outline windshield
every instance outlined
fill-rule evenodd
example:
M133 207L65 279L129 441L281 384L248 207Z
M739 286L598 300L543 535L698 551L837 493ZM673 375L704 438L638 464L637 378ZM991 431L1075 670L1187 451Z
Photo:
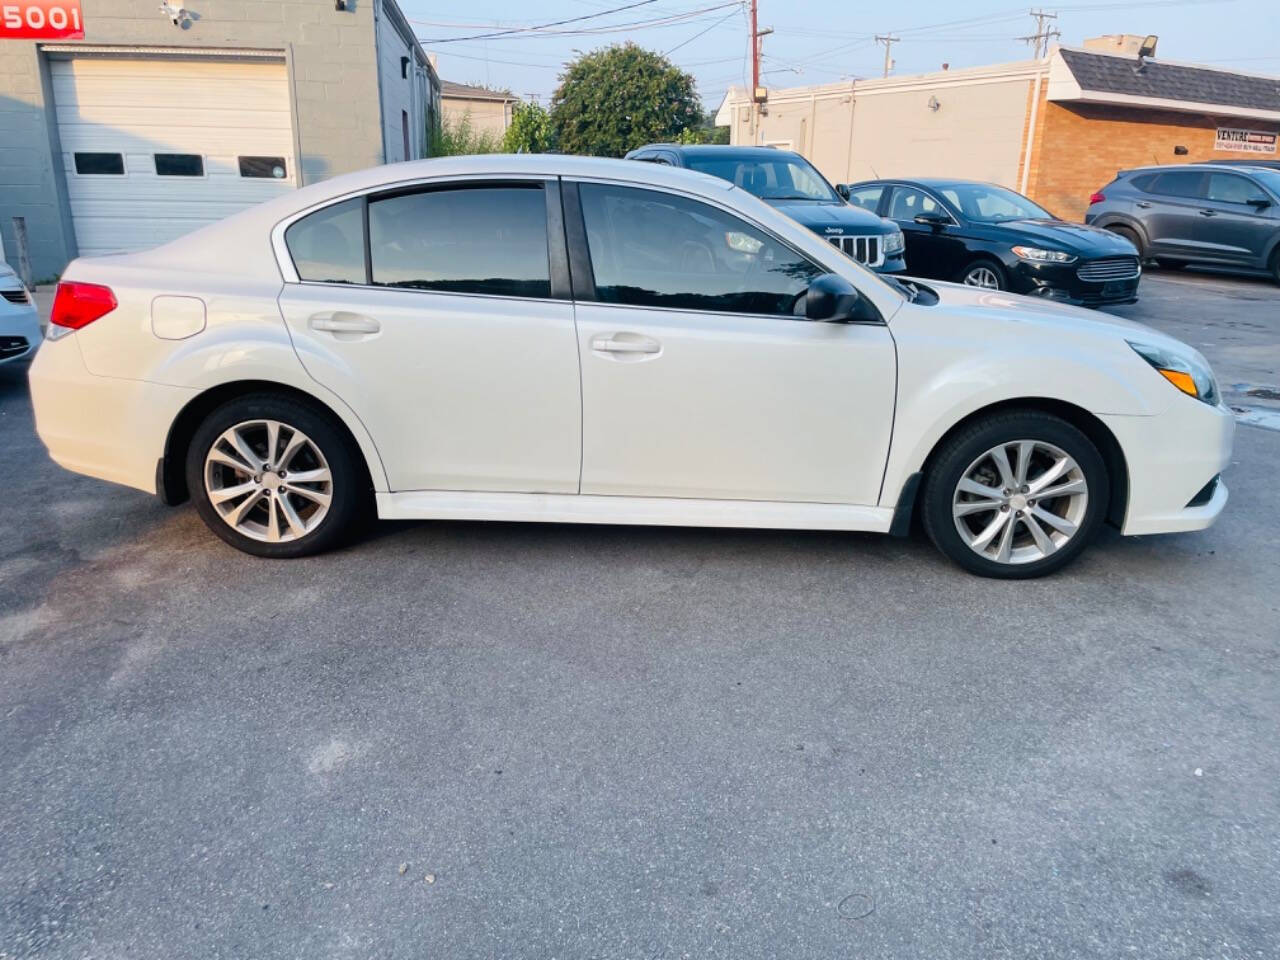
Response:
M994 223L1024 219L1056 219L1052 214L1020 194L1002 187L988 184L964 183L943 187L938 191L966 218L975 222Z
M691 169L729 181L762 199L769 200L803 200L841 203L840 198L820 174L807 161L793 155L780 154L777 158L739 158L704 155L686 156L686 164Z
M1280 171L1264 168L1257 168L1251 171L1254 177L1270 190L1273 194L1280 195Z

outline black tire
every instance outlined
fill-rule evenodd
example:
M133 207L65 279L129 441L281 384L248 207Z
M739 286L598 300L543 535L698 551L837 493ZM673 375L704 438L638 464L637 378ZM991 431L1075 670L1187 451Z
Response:
M198 427L186 454L186 473L188 488L197 510L208 527L229 545L254 556L281 559L301 557L332 549L345 541L369 511L372 490L359 460L360 454L342 426L328 411L283 394L259 393L234 399L213 410ZM304 535L280 542L267 542L242 533L221 516L211 499L205 475L206 458L222 433L240 424L259 420L275 420L305 435L319 452L330 474L328 509ZM268 509L278 510L274 518L281 523L285 518L267 492L261 504L253 509L265 518ZM317 509L306 499L285 492L295 506L295 514ZM254 451L264 456L266 443ZM220 482L218 471L224 468L214 467L216 482Z
M1276 283L1280 285L1280 246L1273 253L1270 262L1269 268L1272 280Z
M976 419L948 437L930 460L921 495L922 518L926 532L940 551L964 569L981 576L1005 579L1028 579L1056 572L1074 560L1094 536L1107 513L1110 485L1106 464L1096 447L1079 429L1059 417L1036 410L1000 412ZM960 522L953 517L953 501L957 486L969 467L986 452L1003 443L1013 443L1022 439L1051 444L1070 456L1082 472L1089 492L1084 514L1073 535L1053 553L1038 560L1022 562L1000 562L979 554L965 542L956 526ZM1014 517L1013 523L1018 536L1029 538L1026 521Z
M990 270L996 281L996 289L1004 291L1009 290L1009 284L1007 274L1003 266L993 260L985 258L980 258L969 263L960 271L957 277L957 282L967 285L967 279L972 272L981 268Z
M1146 253L1141 238L1135 229L1122 225L1115 225L1107 227L1109 231L1130 241L1137 249L1140 260L1146 258Z

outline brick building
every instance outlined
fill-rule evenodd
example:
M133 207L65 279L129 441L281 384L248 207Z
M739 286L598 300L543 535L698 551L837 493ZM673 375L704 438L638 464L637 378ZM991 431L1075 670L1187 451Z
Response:
M1019 190L1065 219L1082 220L1091 193L1112 179L1117 170L1144 165L1235 158L1276 158L1280 127L1280 79L1138 57L1141 38L1121 36L1087 41L1084 48L1054 48L1044 59L960 70L769 91L767 100L754 111L745 90L731 89L717 115L717 124L729 126L731 144L775 144L805 154L830 180L847 182L882 177L945 176L987 180Z
M93 0L14 0L18 18L44 31L0 29L0 235L13 255L12 217L25 219L34 276L38 281L58 273L74 257L155 245L285 190L342 172L426 155L431 122L439 110L440 80L394 0L259 0L195 4L187 11L178 0ZM67 28L51 38L50 25Z

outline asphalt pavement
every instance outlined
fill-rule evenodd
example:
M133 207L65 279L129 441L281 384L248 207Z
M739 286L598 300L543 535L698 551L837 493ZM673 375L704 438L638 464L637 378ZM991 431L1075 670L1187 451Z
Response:
M1280 432L1241 426L1226 515L1206 533L1128 539L1108 533L1075 565L1054 579L1017 583L978 580L950 566L924 541L846 534L465 523L382 524L351 549L299 562L269 562L237 554L205 530L193 511L59 470L35 438L24 375L0 371L0 958L715 958L1273 958L1280 954L1280 550ZM1279 382L1280 289L1255 280L1151 275L1138 305L1115 310L1181 335L1204 351L1237 401Z

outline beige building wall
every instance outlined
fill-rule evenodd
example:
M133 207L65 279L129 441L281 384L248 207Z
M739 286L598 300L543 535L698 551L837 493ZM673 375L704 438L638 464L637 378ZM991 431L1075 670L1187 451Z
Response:
M477 100L449 97L441 97L441 107L445 118L451 123L458 123L464 115L469 115L472 129L478 132L490 133L500 139L510 125L512 103L495 100Z
M759 144L786 147L804 155L833 183L876 178L938 175L993 181L1016 189L1025 147L1026 121L1034 84L1046 69L1042 62L1030 62L922 75L773 90L755 125L745 90L732 89L719 117L731 120L730 143L741 145Z

